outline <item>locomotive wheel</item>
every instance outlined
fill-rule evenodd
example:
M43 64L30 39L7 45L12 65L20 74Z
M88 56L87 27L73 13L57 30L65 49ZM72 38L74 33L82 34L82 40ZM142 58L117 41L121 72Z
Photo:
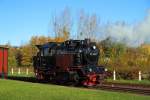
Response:
M43 82L44 78L45 79L44 75L45 74L37 70L35 70L35 76L38 82Z
M69 74L65 72L59 72L61 73L57 73L55 79L56 84L65 84L69 82Z
M75 86L79 85L80 81L79 75L75 72L70 72L69 75L69 85L71 85Z
M79 82L79 78L78 74L76 74L73 76L74 84L77 85L78 85L80 81Z

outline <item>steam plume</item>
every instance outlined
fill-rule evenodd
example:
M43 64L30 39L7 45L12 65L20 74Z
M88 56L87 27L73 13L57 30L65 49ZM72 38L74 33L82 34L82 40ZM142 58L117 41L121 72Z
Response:
M150 43L150 10L149 10L146 17L141 21L137 23L131 24L132 25L127 24L124 22L118 22L105 25L105 27L103 27L103 32L100 33L103 33L104 32L106 37L110 36L111 37L115 40L119 42L125 42L128 44L126 45L135 46L139 46L141 44L146 43Z

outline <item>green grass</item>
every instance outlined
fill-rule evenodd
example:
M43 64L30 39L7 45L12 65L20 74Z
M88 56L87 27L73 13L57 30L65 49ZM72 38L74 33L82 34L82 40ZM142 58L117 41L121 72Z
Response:
M150 96L146 96L134 94L127 93L111 92L99 90L83 89L79 88L67 87L54 85L50 85L34 83L23 82L8 80L0 79L0 100L150 100Z
M132 84L143 85L150 85L150 80L140 80L142 81L136 80L125 80L121 79L119 80L115 80L115 81L111 79L107 79L106 82L120 83L128 84Z

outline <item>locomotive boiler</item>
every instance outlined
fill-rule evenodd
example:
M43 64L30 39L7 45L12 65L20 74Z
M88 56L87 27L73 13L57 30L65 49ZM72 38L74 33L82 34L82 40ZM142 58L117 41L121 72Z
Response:
M69 40L62 42L51 42L41 45L36 45L39 50L36 56L34 56L33 60L34 70L36 77L39 80L50 80L54 81L58 83L66 83L81 84L85 86L91 86L96 85L102 82L104 75L105 72L104 67L100 66L98 66L99 53L99 49L97 47L95 42L92 42L88 39L84 39L86 40Z

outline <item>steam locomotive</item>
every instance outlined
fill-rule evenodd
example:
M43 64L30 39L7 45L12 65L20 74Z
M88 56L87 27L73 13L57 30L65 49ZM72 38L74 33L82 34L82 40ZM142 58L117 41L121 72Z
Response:
M33 60L34 70L36 77L39 80L50 80L54 81L58 83L66 83L81 84L85 86L91 86L96 85L102 82L104 78L105 74L105 70L103 66L98 66L99 50L97 47L95 42L91 42L90 39L86 39L84 40L68 40L64 42L51 42L41 45L36 45L39 50L39 51L36 56L34 56Z

